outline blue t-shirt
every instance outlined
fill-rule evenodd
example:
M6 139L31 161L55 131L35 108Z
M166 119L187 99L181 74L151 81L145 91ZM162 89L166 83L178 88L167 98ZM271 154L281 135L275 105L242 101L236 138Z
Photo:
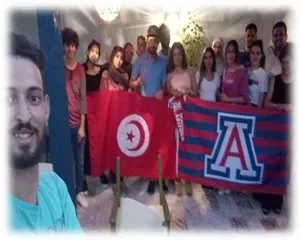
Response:
M75 208L69 194L65 183L58 175L53 172L40 173L39 178L37 199L38 205L29 204L10 194L10 200L11 216L10 225L13 231L46 232L82 232L82 230L76 215Z
M239 64L240 64L244 65L245 68L247 68L251 67L250 54L249 52L242 50L244 51L239 51Z
M166 71L167 63L162 57L158 56L153 60L147 51L146 53L138 57L134 63L132 73L131 75L133 79L138 79L138 77L143 76L143 84L141 90L141 95L146 96L152 96L163 87L166 81L167 77Z

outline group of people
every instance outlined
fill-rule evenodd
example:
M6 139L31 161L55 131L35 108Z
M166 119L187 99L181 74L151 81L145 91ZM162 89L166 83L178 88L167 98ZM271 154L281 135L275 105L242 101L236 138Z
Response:
M275 108L286 111L291 111L290 87L291 83L290 59L291 59L290 45L287 41L287 28L284 22L277 22L272 28L272 41L265 54L262 41L257 38L257 26L251 22L245 29L245 49L240 51L236 40L230 40L225 47L221 37L214 39L211 47L206 47L200 57L199 66L197 71L188 66L184 46L179 42L174 42L170 48L170 35L168 27L164 24L159 27L152 25L148 28L146 37L141 35L137 37L136 58L133 62L134 52L134 45L128 42L124 47L114 46L110 55L106 55L106 64L98 65L102 48L100 41L92 40L87 49L87 57L85 63L79 63L75 58L79 43L79 37L76 31L70 28L64 28L62 32L64 55L66 89L68 100L69 122L75 169L75 178L77 201L84 209L89 203L86 194L94 194L88 189L85 179L91 172L87 118L86 93L105 89L115 91L131 91L143 96L152 97L161 100L165 95L172 96L187 95L209 101L218 101L233 105L251 105L255 108ZM45 124L49 115L49 97L44 93L43 78L44 57L41 51L21 36L14 34L11 56L13 63L12 83L9 89L10 93L9 102L12 109L12 118L11 155L14 173L19 177L14 183L11 197L13 201L15 216L20 217L20 212L31 212L23 219L14 219L14 226L21 227L28 224L28 217L36 222L30 222L31 227L43 222L43 227L52 227L41 220L39 214L43 205L59 204L56 200L49 201L49 197L42 191L45 187L56 189L58 197L64 204L59 207L68 208L67 212L74 218L75 211L65 185L63 181L55 174L41 176L37 175L37 165L39 158L39 146L43 135ZM283 196L268 194L254 194L254 198L262 203L262 210L266 215L272 210L278 213L281 211ZM109 177L106 172L99 177L102 184L116 183L116 177L113 170L108 170ZM57 221L66 218L61 209L52 210L56 206L49 206L49 216L54 215L52 211L58 215ZM155 192L157 180L149 180L147 191L151 195ZM181 181L178 177L175 182L175 191L177 195L181 195ZM192 195L192 186L188 181L185 185L187 195ZM78 221L69 223L74 228L78 227ZM219 190L219 194L228 193L230 190ZM164 191L168 191L167 184L163 182ZM157 52L160 41L162 47L161 52ZM25 185L24 180L30 181L30 185ZM180 135L176 130L177 141Z

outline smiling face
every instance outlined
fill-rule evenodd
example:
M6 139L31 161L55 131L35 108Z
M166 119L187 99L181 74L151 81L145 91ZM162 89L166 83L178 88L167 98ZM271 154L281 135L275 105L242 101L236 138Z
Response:
M77 49L76 44L74 43L65 43L64 46L64 51L65 57L69 58L67 59L71 59L75 58L76 53Z
M118 51L115 55L113 59L113 64L116 69L120 69L123 63L123 53L122 51Z
M11 74L8 89L8 105L10 118L9 119L9 151L13 168L20 169L30 168L39 162L40 148L44 135L45 124L49 116L49 100L47 95L44 96L42 76L37 66L27 59L19 57L10 57Z
M260 61L262 57L262 53L260 47L255 45L255 47L254 45L251 49L250 55L250 59L253 67L254 66L260 66Z
M90 62L94 64L96 64L99 59L100 55L100 50L98 46L96 45L92 45L92 46L88 52L88 57Z
M227 64L230 65L234 64L236 61L236 54L235 49L233 45L229 45L227 49L226 50L226 56Z

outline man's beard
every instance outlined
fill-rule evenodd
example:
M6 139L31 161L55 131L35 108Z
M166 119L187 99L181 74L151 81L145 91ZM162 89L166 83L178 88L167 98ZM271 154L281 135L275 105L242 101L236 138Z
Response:
M156 49L153 47L152 47L148 49L149 53L153 55L156 53Z
M10 143L10 152L11 164L12 168L17 169L27 169L32 167L38 163L39 163L40 157L41 152L42 140L44 140L44 135L45 131L41 132L41 136L39 139L39 131L35 128L29 123L20 123L15 127L13 128L12 133L22 130L26 129L31 132L34 132L38 139L36 144L36 148L31 153L30 150L30 146L20 146L21 151L17 152L14 151L14 147L11 145L14 143Z
M24 148L22 148L23 150L21 154L19 154L11 153L11 160L12 168L17 169L28 169L34 166L39 163L40 159L41 149L41 142L39 142L39 143L34 151L31 154L28 150L28 147Z

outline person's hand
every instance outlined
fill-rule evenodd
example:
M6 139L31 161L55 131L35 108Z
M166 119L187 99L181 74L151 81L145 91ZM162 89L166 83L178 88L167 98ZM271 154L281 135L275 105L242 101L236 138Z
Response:
M180 95L180 92L178 90L174 89L172 89L171 92L172 96L175 96L176 97Z
M224 93L221 93L220 95L220 99L222 102L226 102L228 100L228 96Z
M285 105L283 109L285 110L283 111L290 112L291 110L291 105Z
M84 139L86 135L85 136L85 131L83 127L80 127L78 131L78 142L79 142Z
M155 93L154 97L158 100L162 100L164 94L162 90L159 90L159 91Z
M142 86L144 82L144 78L143 73L142 75L138 77L137 82L137 87L140 86Z

